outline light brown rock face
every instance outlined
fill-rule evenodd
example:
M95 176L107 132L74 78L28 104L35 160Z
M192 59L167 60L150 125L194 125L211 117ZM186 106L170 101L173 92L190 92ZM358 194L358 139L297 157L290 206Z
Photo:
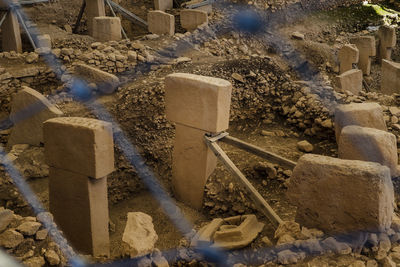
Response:
M308 154L300 158L292 174L288 190L288 196L292 203L298 207L296 221L307 227L320 229L327 233L343 233L362 230L367 231L383 231L389 229L392 219L394 204L394 193L389 168L376 163L352 160L346 160L311 154Z
M100 91L101 92L107 94L111 94L116 90L119 85L120 81L118 77L112 74L110 74L99 69L83 64L76 64L74 68L76 76L83 78L86 82L95 83Z
M351 69L337 76L336 77L336 82L338 89L338 91L344 92L349 91L355 95L359 95L359 94L362 90L362 82L363 78L362 71L357 69Z
M381 130L387 130L387 126L383 117L383 112L382 108L379 104L375 103L351 103L353 104L340 105L336 108L335 113L335 134L337 143L339 143L340 138L340 134L343 127L350 125L355 125L364 127L375 128Z
M149 32L156 34L162 35L164 34L173 36L175 32L175 20L174 16L166 13L162 11L150 11L148 14L148 26Z
M382 62L382 67L381 88L381 92L384 94L390 95L394 93L400 93L400 63L397 63L389 60L383 59Z
M126 254L130 255L131 259L132 258L145 255L153 251L156 242L158 238L158 236L154 229L152 218L148 215L144 213L140 212L129 212L127 216L127 221L125 229L123 235L122 240L124 249Z
M94 178L102 178L111 173L114 169L114 152L112 128L110 123L94 119L74 117L63 117L49 120L44 123L45 149L45 153L46 161L49 166L74 172Z
M361 36L359 37L355 37L350 40L351 43L356 45L359 51L359 61L358 65L359 69L361 69L364 75L369 75L371 70L371 57L377 56L376 55L376 50L375 37L373 36Z
M356 46L352 44L347 44L340 48L340 49L338 53L338 57L340 64L340 74L341 74L352 69L353 69L353 64L354 64L358 63L359 59L359 52Z
M64 115L60 110L53 105L40 93L28 87L24 87L21 91L17 93L13 99L10 118L14 125L8 144L9 148L16 144L28 144L38 146L43 142L43 122L49 119Z
M381 164L390 168L392 177L399 176L397 148L397 142L396 137L394 134L384 131L371 128L355 126L347 126L342 129L339 145L339 158L354 160L360 160L380 163Z

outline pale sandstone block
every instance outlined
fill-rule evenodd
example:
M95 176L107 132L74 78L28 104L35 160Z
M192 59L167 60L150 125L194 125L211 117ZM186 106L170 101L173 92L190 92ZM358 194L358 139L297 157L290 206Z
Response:
M207 12L201 10L185 9L180 11L180 18L181 26L188 31L192 31L194 30L199 26L203 24L208 24L208 17Z
M375 103L351 103L353 104L339 105L335 110L335 134L337 143L339 143L340 135L343 127L350 125L355 125L365 127L373 128L386 131L387 129L385 121L383 116L383 112L382 108L379 104Z
M165 34L173 36L175 32L175 21L174 16L166 13L162 11L150 11L148 14L148 28L149 32L156 34L162 35Z
M399 93L400 91L400 63L398 63L384 59L382 59L381 86L381 92L384 94L390 95L394 93Z
M165 101L167 118L172 121L184 125L210 132L218 132L226 130L229 124L229 116L232 86L228 81L221 79L191 74L180 73L176 73L167 76L165 79Z
M173 8L173 0L154 0L155 11L156 10L164 11L169 10Z
M288 190L288 196L292 203L298 207L295 221L308 228L315 228L320 229L329 234L348 233L359 231L367 231L378 232L387 230L391 227L394 205L394 193L389 168L378 163L352 160L346 160L317 155L308 154L300 158L292 174Z
M107 193L107 177L95 179L77 173L50 167L49 184L49 199L50 211L53 215L56 223L64 233L71 245L81 253L97 256L109 256L109 234L108 227L109 219ZM79 155L79 149L74 154Z
M49 119L62 116L63 114L58 108L53 105L40 93L28 87L22 87L22 90L20 91L13 97L12 102L10 118L14 125L8 143L8 148L16 144L28 144L38 146L44 141L43 136L43 123Z
M354 44L347 44L340 48L340 49L338 53L338 57L340 64L340 74L341 74L349 70L353 69L353 64L354 64L358 63L359 59L359 52L357 48Z
M114 169L114 151L112 127L110 123L94 119L71 117L64 117L47 120L44 124L44 133L45 153L46 161L49 166L74 172L94 178L101 178L111 173Z
M118 77L112 74L103 71L94 67L83 64L76 64L74 67L74 71L77 76L83 78L85 81L96 84L99 91L105 94L111 94L116 90L120 83L120 81Z
M5 20L1 26L2 38L2 50L5 51L14 51L18 53L22 53L22 44L20 28L19 23L17 17L13 12L9 12L7 15Z
M347 126L342 129L338 149L339 158L353 160L358 160L375 162L388 167L391 171L391 176L396 177L400 174L398 167L397 142L395 135L386 131L365 127L356 126L352 125L353 126Z
M371 36L363 36L359 37L351 38L350 42L356 45L359 51L359 61L358 65L360 70L362 70L364 75L368 75L370 74L371 64L371 57L377 56L376 55L376 50L375 37Z
M337 76L336 77L336 83L339 91L346 92L344 91L349 91L355 95L359 95L359 94L362 90L362 85L363 75L361 70L355 69L351 69Z
M383 25L379 27L378 34L379 42L378 57L379 61L382 61L382 59L390 60L391 58L391 54L393 49L396 45L396 35L395 28L385 25Z
M109 17L104 16L100 17L95 17L93 20L93 38L100 42L117 41L121 40L122 38L121 27L121 21L119 17Z
M106 16L104 0L86 0L86 11L87 23L89 35L93 36L93 21L95 17L102 17Z
M217 159L213 152L207 147L204 139L205 131L200 130L178 124L176 124L176 129L173 154L172 177L172 183L175 195L179 200L196 209L201 209L203 201L204 189L207 180L214 170L217 163Z
M41 48L50 48L52 47L52 43L50 35L46 34L42 35L37 36L38 46Z

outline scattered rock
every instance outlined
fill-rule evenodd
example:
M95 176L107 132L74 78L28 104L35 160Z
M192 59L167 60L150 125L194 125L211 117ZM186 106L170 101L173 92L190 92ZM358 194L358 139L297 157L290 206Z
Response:
M301 141L297 143L297 147L300 151L308 153L312 152L314 149L313 145L307 141L306 140L302 140L304 141Z
M60 262L60 258L56 252L54 250L50 249L46 251L45 256L45 257L47 261L51 266L58 265Z
M36 234L41 225L41 224L37 222L32 222L30 221L23 223L15 229L24 235L30 236Z
M2 247L9 248L13 248L17 246L24 241L24 237L21 233L14 231L16 230L8 229L0 235L0 246Z

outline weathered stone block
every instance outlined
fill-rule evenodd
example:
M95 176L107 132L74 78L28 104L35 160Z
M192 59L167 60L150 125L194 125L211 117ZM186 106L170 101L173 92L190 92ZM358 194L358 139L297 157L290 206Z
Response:
M217 159L213 152L206 145L204 138L206 132L201 130L176 124L176 131L174 143L172 173L172 183L175 195L181 201L197 209L201 209L203 201L204 189L207 180L214 170L217 163Z
M38 47L43 48L50 48L52 47L52 43L50 35L46 34L42 35L38 35L37 38L38 43Z
M384 59L382 59L381 86L381 92L384 94L390 95L394 93L399 93L400 91L400 63L398 63Z
M359 52L356 46L352 44L347 44L340 48L339 52L338 53L338 57L340 64L340 74L341 74L349 70L353 69L353 64L354 64L358 63L359 59Z
M144 213L140 212L129 212L127 215L127 221L125 229L122 238L124 253L127 254L132 258L145 255L152 252L154 249L155 244L158 239L158 236L154 229L154 226L152 222L152 217Z
M50 167L49 192L50 211L53 215L56 223L64 233L68 241L81 253L92 254L95 256L109 256L109 236L108 227L109 219L107 193L107 178L94 179L78 173ZM79 150L75 150L75 155L79 156Z
M165 11L173 8L173 0L154 0L155 11L156 10Z
M351 103L353 104L340 105L336 108L335 113L335 130L336 140L339 144L340 134L343 127L350 125L355 125L365 127L374 128L386 131L387 129L385 121L383 117L383 112L382 108L379 104L375 103Z
M104 16L100 17L95 17L93 20L93 39L94 37L97 41L104 42L113 41L117 41L122 39L121 26L121 21L119 17L109 17Z
M86 0L86 9L87 23L89 35L93 35L93 21L95 17L102 17L106 16L104 0Z
M63 117L49 120L44 123L45 156L46 161L49 166L88 176L94 178L101 178L111 173L114 169L114 155L113 136L111 124L100 120L74 117Z
M116 90L120 83L120 81L118 77L112 74L110 74L94 67L89 66L84 64L76 64L74 67L75 74L79 77L83 78L86 81L90 83L95 83L100 92L107 94L111 94Z
M288 189L288 196L292 203L298 207L296 221L309 228L318 228L329 234L347 233L359 231L370 231L375 232L388 230L391 224L394 206L394 193L389 168L373 162L339 159L318 155L309 154L300 158L293 172Z
M221 79L191 74L180 73L176 73L167 76L165 79L165 101L167 118L172 121L180 124L210 132L218 132L226 130L229 124L229 114L231 98L231 85L228 81Z
M341 92L349 91L355 95L358 95L362 90L362 85L363 75L361 70L355 69L351 69L337 76L336 77L336 82L338 89L338 91L343 91Z
M180 11L180 18L181 26L188 31L192 31L196 29L199 26L203 24L208 24L208 17L207 13L201 10L185 9Z
M395 28L385 25L383 25L379 27L378 34L379 41L378 58L380 62L383 59L390 60L391 58L391 54L393 49L396 45L396 35Z
M386 131L379 130L371 128L356 126L345 126L341 132L338 150L339 158L353 160L360 160L380 163L382 165L389 167L391 171L391 176L396 177L400 174L398 167L397 142L395 135Z
M360 37L350 38L350 42L356 45L359 51L359 61L358 65L359 67L362 71L364 75L368 75L370 74L371 62L371 57L376 56L376 50L375 37L371 36L362 36Z
M18 53L22 53L22 45L21 34L17 17L13 12L9 12L6 17L1 27L2 37L2 50L5 51L14 51Z
M174 16L166 13L162 11L150 11L148 14L148 28L149 32L160 35L165 34L173 36L175 32L175 21Z
M40 93L28 87L24 87L13 97L10 118L14 125L8 143L8 147L11 147L16 144L28 144L38 146L43 142L43 122L49 119L64 115L60 110L53 105Z

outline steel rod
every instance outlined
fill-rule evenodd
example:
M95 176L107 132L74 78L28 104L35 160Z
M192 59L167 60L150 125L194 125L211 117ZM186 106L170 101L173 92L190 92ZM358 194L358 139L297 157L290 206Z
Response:
M109 0L109 2L115 10L115 11L120 13L123 16L132 22L139 25L143 26L147 28L148 25L146 21L143 20L139 17L135 15L121 6L117 4L111 0Z
M19 21L27 35L30 42L34 50L37 48L32 36L27 26L26 25L24 20L20 12L19 13L19 9L15 9L10 12L15 12Z
M109 2L109 0L105 0L105 1L109 7L111 12L114 17L118 17L116 15L116 13L115 13L113 8ZM124 29L123 30L122 22L121 24L121 31L125 39L128 39L128 37Z
M8 11L6 12L5 13L1 19L0 22L0 27L1 27L5 20L8 14Z
M205 136L206 144L213 152L223 163L233 175L237 180L249 194L251 198L260 209L260 210L271 222L276 229L282 222L282 219L278 216L272 208L242 173L229 158L227 155L216 142L212 142L207 136Z
M83 0L81 8L77 18L77 20L74 27L73 32L74 33L76 34L78 31L81 21L83 14L86 8L86 0Z
M239 139L230 136L226 136L222 138L219 141L232 145L249 152L254 154L265 159L281 165L286 168L291 169L292 169L296 166L296 162L290 160L273 153L262 149L258 147L251 144L245 142Z

